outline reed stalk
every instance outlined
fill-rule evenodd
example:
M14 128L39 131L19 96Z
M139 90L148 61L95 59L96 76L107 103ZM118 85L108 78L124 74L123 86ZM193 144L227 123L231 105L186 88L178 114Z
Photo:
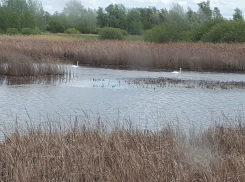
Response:
M0 145L0 181L110 181L179 181L183 182L216 181L245 181L244 173L245 169L244 163L245 147L245 127L241 125L223 125L212 127L202 132L193 132L188 135L181 132L178 127L168 126L159 131L140 131L136 129L115 128L108 132L105 127L99 124L94 128L90 127L85 124L75 124L65 131L61 131L61 127L55 127L49 124L36 128L32 126L26 129L14 128L13 132L5 135L5 140Z
M19 75L24 74L23 71L27 74L33 74L32 69L24 70L21 67L29 67L25 64L30 64L30 62L38 64L46 63L57 64L63 63L70 64L74 64L78 61L80 65L116 67L119 66L128 69L160 69L171 70L180 68L180 67L186 70L211 71L244 71L245 67L244 64L245 48L245 44L223 44L201 43L177 43L157 44L140 41L125 41L93 40L83 40L69 39L60 37L44 36L27 37L21 36L12 37L8 36L0 36L0 74L8 74ZM14 64L22 65L17 72L15 67L14 71L3 71L4 64ZM55 75L58 71L54 71Z

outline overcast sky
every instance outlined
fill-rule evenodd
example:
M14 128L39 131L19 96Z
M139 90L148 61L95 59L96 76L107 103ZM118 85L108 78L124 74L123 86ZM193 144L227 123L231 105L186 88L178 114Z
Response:
M198 0L120 0L122 1L114 0L80 0L81 3L87 8L98 9L99 6L104 8L113 3L119 4L121 3L126 6L125 7L129 8L136 7L143 7L154 6L158 9L165 8L169 9L171 6L173 2L178 3L182 6L183 6L185 10L189 7L193 10L196 11L198 7L196 3L202 2ZM227 18L231 18L235 8L239 8L243 13L244 16L245 12L245 1L243 0L210 0L210 4L211 8L218 7L220 10L222 15ZM61 12L65 6L66 3L70 1L71 0L39 0L42 2L44 10L49 12L52 14L56 11Z

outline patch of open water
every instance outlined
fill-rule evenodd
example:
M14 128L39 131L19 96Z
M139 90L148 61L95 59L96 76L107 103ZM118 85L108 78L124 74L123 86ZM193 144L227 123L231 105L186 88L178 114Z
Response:
M2 127L17 120L20 122L31 121L38 123L44 121L48 121L57 119L66 123L67 118L79 117L83 117L88 114L93 118L100 118L105 121L131 121L135 127L145 129L157 129L167 122L177 123L186 128L195 126L205 128L216 122L224 122L234 120L244 120L245 112L245 91L243 86L245 78L244 74L209 73L187 72L184 71L180 74L174 74L170 72L157 72L125 70L118 70L95 68L79 67L73 69L74 73L73 79L62 79L57 82L40 81L38 82L23 82L22 84L6 81L6 78L1 80L0 95L0 126Z

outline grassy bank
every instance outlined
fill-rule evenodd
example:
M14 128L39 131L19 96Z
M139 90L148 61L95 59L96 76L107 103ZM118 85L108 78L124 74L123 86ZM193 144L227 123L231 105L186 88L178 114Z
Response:
M244 181L245 177L244 173L245 169L244 161L245 153L244 141L245 133L245 127L241 125L226 125L213 127L203 132L192 132L188 135L181 133L178 127L166 127L160 131L156 132L148 131L140 131L133 129L115 128L109 133L105 131L106 128L99 125L95 128L88 127L85 125L76 124L66 131L62 133L58 127L53 127L48 124L41 128L14 129L12 134L6 135L5 141L0 144L0 181L110 181L177 181L185 182L214 181Z
M0 74L18 75L25 74L29 75L28 71L24 70L30 62L43 63L50 63L54 65L65 62L70 64L78 62L83 65L98 66L107 66L112 67L119 66L128 69L160 69L171 70L181 68L184 70L201 70L218 71L244 71L245 67L245 44L222 44L200 43L178 43L158 44L148 43L141 41L115 41L87 40L70 38L66 38L58 36L38 36L34 37L16 36L1 36L0 39ZM11 65L16 65L23 70L21 74L9 70L4 72L4 63Z

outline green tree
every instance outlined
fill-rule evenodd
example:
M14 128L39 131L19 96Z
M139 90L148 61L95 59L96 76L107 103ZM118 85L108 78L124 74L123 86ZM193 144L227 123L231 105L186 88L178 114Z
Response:
M211 19L212 17L212 11L210 7L210 0L207 0L207 2L203 1L197 4L199 8L199 13L204 15L205 17L205 19Z
M39 28L40 30L44 31L46 28L46 24L47 26L48 20L46 19L47 11L46 13L43 9L42 3L40 1L34 0L29 0L27 1L28 9L29 13L34 17L35 21L35 26Z
M224 22L226 20L222 19L210 19L212 20L208 20L205 22L204 23L200 28L195 29L193 33L191 38L192 40L192 41L196 42L201 40L203 36L204 35L208 33L213 27Z
M97 15L96 20L98 21L96 21L98 26L102 28L106 26L108 26L108 21L107 16L102 7L99 7L97 11Z
M217 7L215 7L213 11L213 18L216 19L222 19L223 17L220 12L219 8Z
M126 9L124 5L120 4L111 4L105 8L107 14L106 18L108 19L108 26L111 27L116 28L120 28L125 30L127 27L127 22Z
M26 2L26 0L2 0L2 4L4 8L5 7L16 12L20 15L23 15L27 10L28 12L28 6Z
M29 12L25 12L24 14L20 16L21 22L21 28L28 28L26 27L33 29L35 28L35 24L36 25L34 16L32 16Z
M237 21L239 22L233 21L226 21L215 26L208 32L202 37L202 41L205 42L209 42L218 43L222 42L229 43L241 43L245 42L245 23L242 21Z
M165 15L169 12L165 9L160 10L162 11L157 10L155 7L149 7L147 8L139 8L140 13L141 17L142 26L143 30L145 30L153 28L155 26L160 24L164 22L165 18Z
M237 8L233 11L235 11L233 15L233 20L236 21L243 21L244 20L242 12L239 8Z
M141 34L142 22L141 24L140 16L140 12L136 9L133 9L129 10L129 11L127 15L127 24L128 22L127 29L128 33L133 34L139 34L137 35Z

